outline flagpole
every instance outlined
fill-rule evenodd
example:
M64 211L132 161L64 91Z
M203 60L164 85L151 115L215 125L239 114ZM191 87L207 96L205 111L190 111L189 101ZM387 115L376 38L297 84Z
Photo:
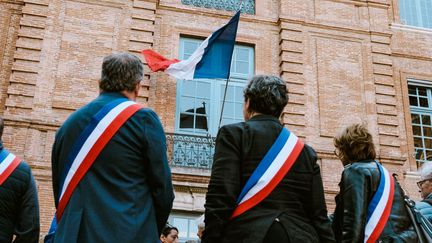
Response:
M222 104L220 116L219 122L218 129L219 130L221 126L221 123L223 115L224 108L226 97L227 92L228 84L230 80L230 76L231 76L230 70L229 71L229 76L227 80L226 79L226 83L224 93ZM243 0L240 0L240 3L237 11L240 11L243 3ZM230 64L230 68L231 68L231 62Z

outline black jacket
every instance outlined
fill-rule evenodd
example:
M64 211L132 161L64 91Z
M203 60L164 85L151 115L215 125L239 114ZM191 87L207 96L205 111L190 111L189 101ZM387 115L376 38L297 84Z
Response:
M336 207L334 216L333 227L337 242L364 242L364 236L366 221L367 208L378 187L380 179L380 172L375 161L361 161L346 166L343 172L341 180L339 184L340 188L340 192L336 197ZM401 189L398 183L395 183L393 203L389 219L379 239L381 242L417 242L417 237L413 228L409 217L404 205Z
M432 193L431 193L423 200L419 202L416 202L416 207L428 220L428 221L432 223Z
M39 221L39 209L37 192L34 178L33 177L30 168L23 160L3 184L0 187L0 242L12 242L13 235L17 236L14 241L16 243L34 243L38 242L40 226ZM3 148L1 141L0 143L0 152Z
M306 145L294 165L285 177L269 196L258 205L231 221L229 219L236 205L236 200L245 184L259 163L278 136L282 128L279 120L271 116L259 115L246 122L228 125L221 128L217 136L213 167L205 205L205 227L202 243L215 242L252 242L257 243L262 241L274 220L278 217L290 238L291 242L333 242L334 240L330 222L327 217L327 212L324 197L322 181L316 155L313 149Z

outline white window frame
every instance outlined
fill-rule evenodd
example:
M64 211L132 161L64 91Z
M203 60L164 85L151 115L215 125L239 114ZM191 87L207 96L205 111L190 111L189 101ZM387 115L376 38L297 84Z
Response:
M180 128L181 99L184 95L182 94L183 86L189 80L177 80L176 104L175 127L175 134L193 135L208 136L215 137L218 129L222 104L222 99L226 82L226 80L220 79L198 79L192 81L196 82L209 83L211 91L208 105L206 102L207 124L208 130L191 128ZM227 87L240 87L243 89L247 83L247 80L253 76L254 72L254 47L243 45L235 45L233 56L233 60L236 60L237 50L249 50L248 61L249 67L248 65L249 74L244 74L235 72L237 63L233 61L231 65L230 79ZM184 41L199 43L200 44L203 40L191 38L181 37L180 40L179 54L181 60L184 56ZM237 97L236 103L243 102L243 97ZM236 116L242 116L242 109L239 111L236 110ZM227 103L225 103L224 112L224 118L226 113ZM200 107L200 104L196 104L196 108ZM242 121L242 119L238 119L234 122ZM224 123L220 124L224 126Z
M416 97L418 106L414 106L410 104L410 109L411 115L416 114L420 116L423 115L429 116L432 121L432 82L428 81L424 81L411 79L408 82L408 88L411 86L417 88L419 87L426 88L426 95L428 102L428 107L419 107L419 97L417 90L415 95L408 93L408 97ZM430 124L423 124L422 118L418 121L420 122L415 124L412 121L411 123L413 131L413 139L421 139L422 141L423 147L416 147L414 142L414 152L413 156L416 160L419 166L422 163L428 162L432 162L432 158L427 157L427 151L432 152L432 148L425 147L425 139L432 139L432 137L426 136L424 134L424 127L428 127L428 128L432 127ZM414 135L414 126L420 127L421 131L421 135ZM423 151L421 156L422 160L417 158L419 150L420 149Z

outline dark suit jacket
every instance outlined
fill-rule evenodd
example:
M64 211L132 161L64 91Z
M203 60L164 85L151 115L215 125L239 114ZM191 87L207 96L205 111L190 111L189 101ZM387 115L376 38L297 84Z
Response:
M170 170L167 159L165 134L157 115L149 109L141 109L130 118L117 132L107 144L76 188L69 202L59 223L55 237L55 242L158 242L159 236L171 210L174 197ZM76 140L93 116L106 104L116 99L125 97L118 93L102 93L98 98L75 112L67 119L56 135L52 153L53 188L57 206L59 194L59 179L64 170L65 162Z
M29 166L26 162L22 161L4 182L0 187L0 242L12 242L13 236L15 235L14 243L37 243L39 240L39 232L40 228L39 217L39 210L38 197L35 180ZM2 143L0 140L0 153L3 149Z
M282 128L279 120L271 116L258 115L245 122L224 126L220 130L217 137L213 167L205 205L205 221L206 227L203 238L203 243L212 242L261 242L275 218L279 218L292 242L330 242L334 241L331 225L328 219L319 165L316 164L317 157L313 149L306 145L294 165L284 178L271 194L258 205L231 221L229 219L236 205L236 201L243 187L259 163L278 136Z

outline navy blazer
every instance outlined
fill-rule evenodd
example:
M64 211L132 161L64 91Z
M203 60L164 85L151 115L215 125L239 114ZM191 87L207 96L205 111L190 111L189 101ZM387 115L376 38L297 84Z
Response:
M160 121L156 114L150 109L141 109L130 118L117 132L107 144L74 191L58 225L54 242L158 242L160 233L168 218L174 198L170 169L167 161L166 144L166 138ZM57 208L59 193L59 179L64 170L65 163L77 139L96 113L106 104L118 98L125 98L119 93L104 92L93 101L78 110L71 115L57 132L52 152L52 169L54 194Z

